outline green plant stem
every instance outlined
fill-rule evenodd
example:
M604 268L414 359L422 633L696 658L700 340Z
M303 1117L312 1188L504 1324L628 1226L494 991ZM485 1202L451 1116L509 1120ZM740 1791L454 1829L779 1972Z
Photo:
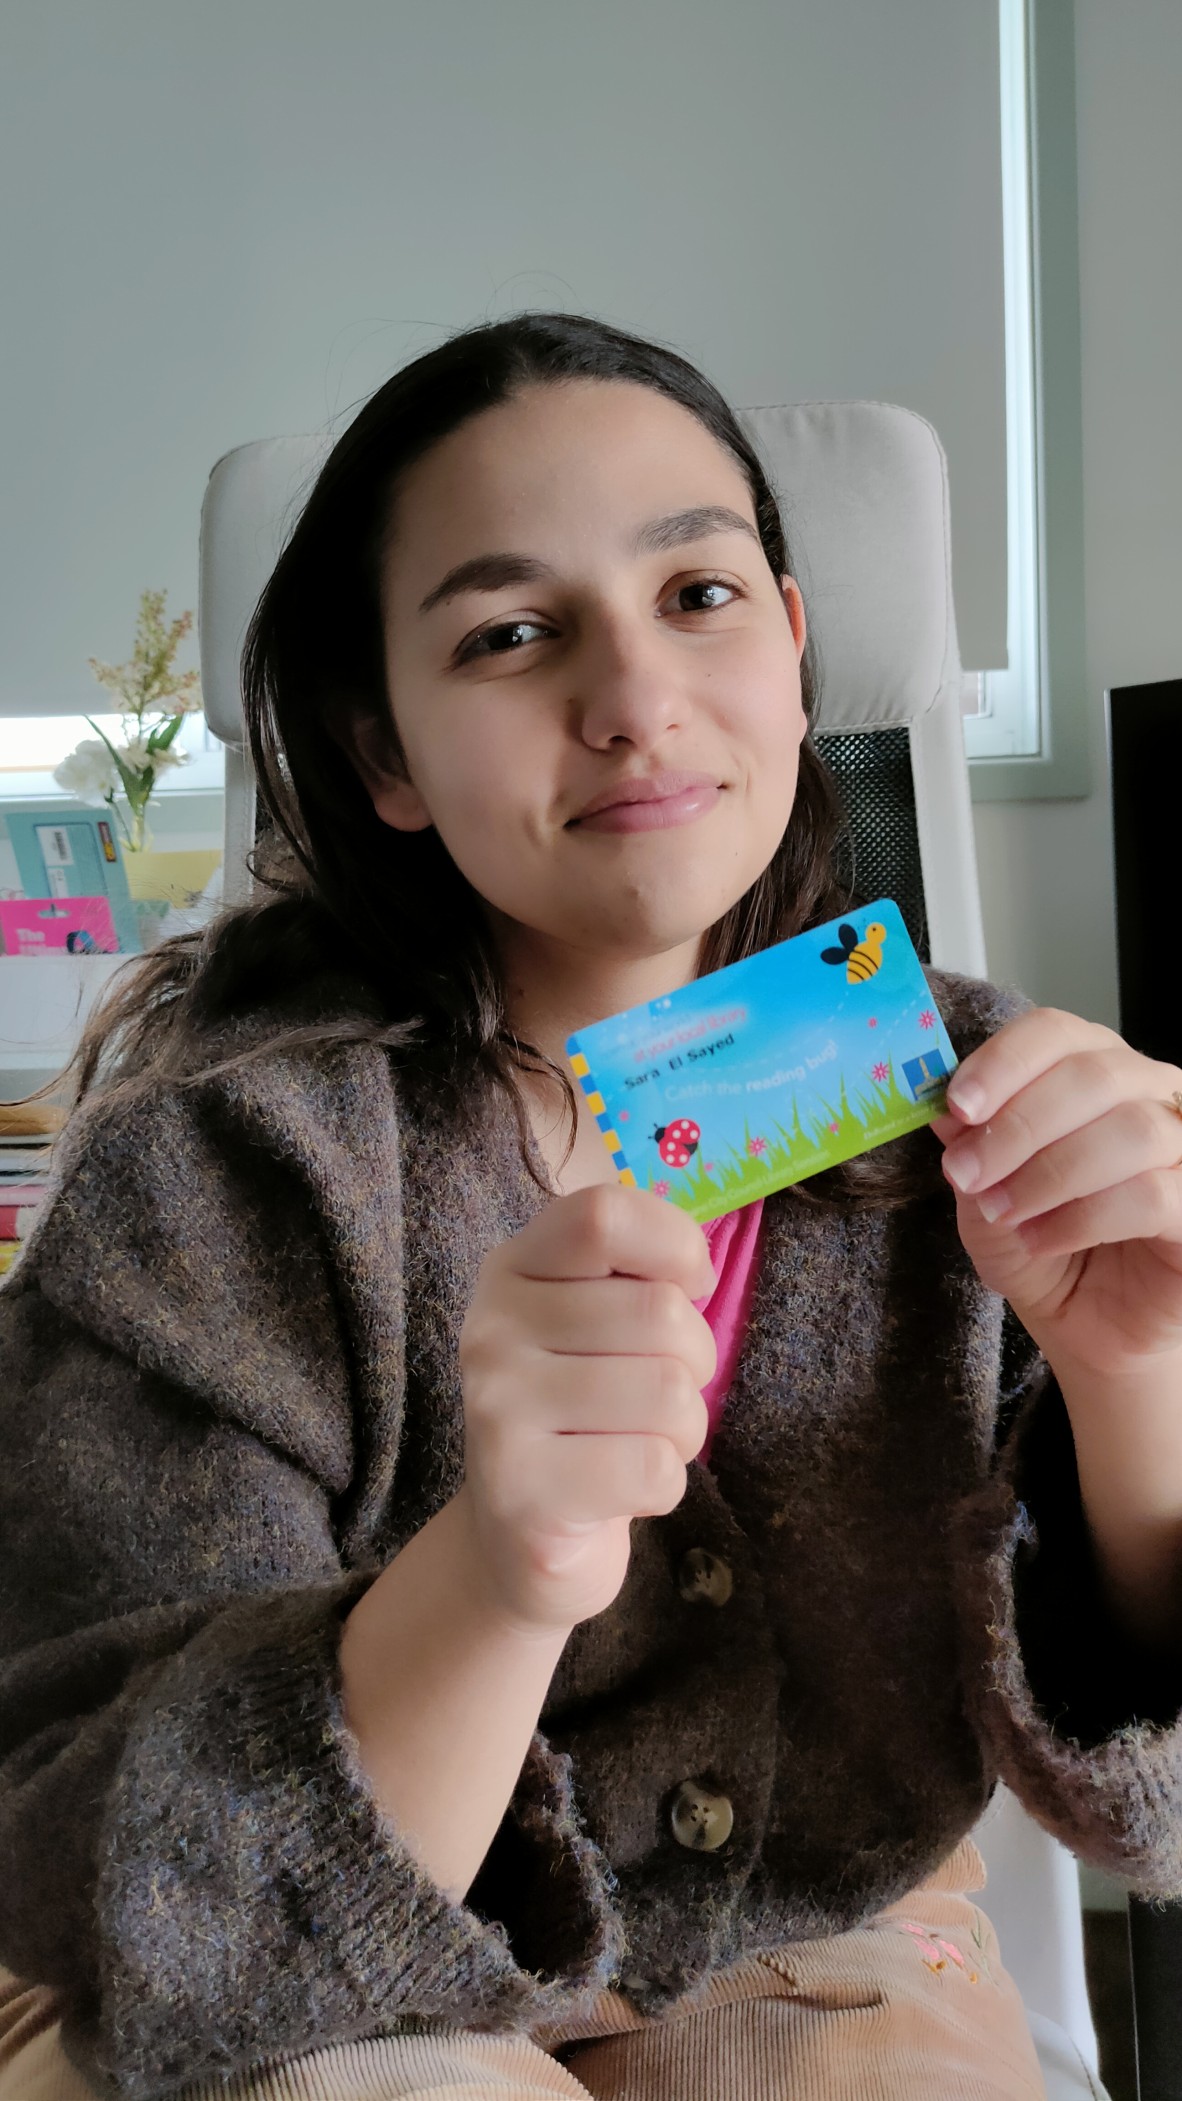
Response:
M122 809L113 795L108 795L105 799L122 834L128 851L143 851L146 845L146 830L143 810L136 811L132 808L131 814L133 822L130 828Z

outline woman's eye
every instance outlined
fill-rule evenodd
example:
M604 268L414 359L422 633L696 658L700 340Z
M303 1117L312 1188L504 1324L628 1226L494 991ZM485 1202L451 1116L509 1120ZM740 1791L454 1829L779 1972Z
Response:
M514 621L489 628L474 636L460 649L458 661L463 662L476 655L510 653L516 645L513 639L532 630L543 634L546 630L538 623L527 621Z
M732 597L736 595L733 587L720 579L708 578L697 580L679 588L678 597L684 597L687 593L702 592L728 592ZM688 607L684 610L703 610L707 611L724 609L721 603L696 608Z
M523 644L522 638L552 632L541 623L525 620L516 620L495 625L479 632L460 648L457 661L463 663L477 656L515 653ZM730 599L737 595L735 588L720 578L697 579L679 588L676 595L680 600L693 593L726 593ZM683 611L710 611L723 609L725 601L701 606L682 606Z

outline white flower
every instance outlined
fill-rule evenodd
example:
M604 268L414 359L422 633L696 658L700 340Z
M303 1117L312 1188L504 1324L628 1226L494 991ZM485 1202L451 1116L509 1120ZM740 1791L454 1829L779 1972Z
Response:
M187 763L189 755L185 750L177 748L174 744L162 749L149 750L147 736L130 738L125 745L118 747L120 756L130 771L138 773L150 767L155 775L171 767Z
M94 805L102 803L121 786L118 772L108 748L97 738L82 741L70 755L54 770L53 778L60 787L83 802Z

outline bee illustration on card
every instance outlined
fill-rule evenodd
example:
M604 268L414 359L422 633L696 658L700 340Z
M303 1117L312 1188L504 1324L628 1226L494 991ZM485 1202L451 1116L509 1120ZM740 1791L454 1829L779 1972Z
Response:
M853 924L844 921L838 928L839 946L821 950L821 960L827 964L837 966L845 965L847 981L852 984L864 982L876 975L882 965L884 944L887 938L887 929L878 921L869 924L860 940Z

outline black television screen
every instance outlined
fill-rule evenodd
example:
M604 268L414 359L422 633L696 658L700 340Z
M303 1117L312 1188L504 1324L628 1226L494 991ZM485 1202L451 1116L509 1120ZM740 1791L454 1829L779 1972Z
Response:
M1182 679L1112 689L1106 697L1113 824L1121 1033L1142 1053L1177 1065L1182 1061L1182 826Z

